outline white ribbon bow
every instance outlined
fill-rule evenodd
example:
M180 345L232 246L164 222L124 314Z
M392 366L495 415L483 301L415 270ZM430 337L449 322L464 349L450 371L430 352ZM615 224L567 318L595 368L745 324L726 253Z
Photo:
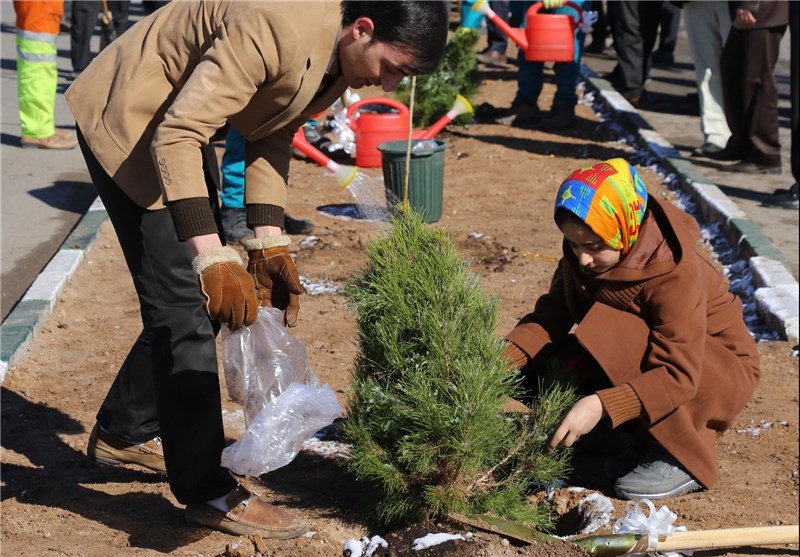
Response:
M667 537L676 532L688 531L685 526L672 526L678 516L665 505L656 511L654 504L646 497L638 501L629 501L626 506L626 516L616 521L613 527L613 533L618 534L632 533L639 534L646 534L648 538L648 549L656 549L660 535ZM650 556L677 557L681 554L691 556L694 551L688 550L676 552L647 552ZM649 509L649 513L644 512L643 505ZM640 553L630 555L644 555Z

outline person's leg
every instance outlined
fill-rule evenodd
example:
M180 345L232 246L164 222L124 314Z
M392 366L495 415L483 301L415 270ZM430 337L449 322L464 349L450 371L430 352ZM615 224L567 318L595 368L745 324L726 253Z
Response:
M698 90L701 130L704 136L703 147L718 151L724 148L731 134L724 114L720 66L720 59L723 47L731 26L729 11L726 2L714 1L712 2L689 2L684 6L685 14L684 21L695 68L695 76ZM710 154L701 149L697 154Z
M178 240L168 209L149 211L137 206L124 194L100 166L83 139L79 136L83 153L91 176L115 229L139 299L143 330L120 370L98 414L98 424L116 438L133 442L149 438L157 431L161 435L170 486L177 500L185 504L203 502L224 495L236 487L236 482L220 464L220 456L225 444L221 410L215 341L216 331L204 309L202 297L192 265L192 255L186 244Z
M662 7L665 2L659 1L640 1L638 7L639 27L642 39L642 74L640 78L643 88L649 77L652 61L652 55L655 44L658 38L659 22Z
M508 37L503 33L499 29L494 23L487 19L487 39L488 45L485 50L477 55L478 62L491 66L496 64L505 65L507 60L506 55L508 44ZM504 21L508 23L510 15L509 0L490 0L490 5L493 11Z
M595 53L600 53L604 51L606 47L606 43L609 29L607 12L604 0L592 0L591 5L589 9L597 13L597 20L592 29L592 43L586 47L586 52Z
M495 51L505 55L508 44L508 37L500 31L498 27L487 20L487 32L488 46L489 50ZM509 0L490 0L490 4L493 10L504 22L508 23L510 16Z
M17 85L18 105L21 128L21 147L53 149L70 149L75 147L77 143L70 133L57 131L55 127L55 106L57 83L56 43L63 11L63 3L59 1L41 2L15 2L17 30L16 35L17 57Z
M112 14L114 26L117 36L121 35L127 30L129 22L129 16L130 0L107 0L108 7Z
M645 62L643 58L644 47L639 18L639 1L632 1L620 0L608 3L608 9L612 22L611 26L613 39L618 62L612 74L612 84L627 100L639 99L644 91L644 80Z
M669 1L665 1L662 5L660 17L659 43L658 48L653 54L653 59L654 63L663 64L668 65L674 63L674 53L676 46L680 24L681 12L681 8Z
M780 145L778 131L778 107L777 90L774 73L779 53L781 39L785 30L784 26L779 28L755 29L745 31L745 56L743 72L745 82L743 99L746 131L749 147L741 163L729 168L734 171L767 171L779 174L781 162Z
M220 195L223 230L228 242L240 243L244 240L254 237L253 231L247 227L244 201L245 175L245 139L237 130L230 128L227 133L224 152L221 165L222 182Z
M744 38L746 32L740 29L731 28L724 46L720 60L720 69L723 98L723 108L731 135L724 150L713 158L720 160L740 160L749 149L749 132L747 128L744 99L745 93L745 76L747 61Z
M78 74L86 68L91 60L91 46L90 42L97 21L97 17L101 7L101 2L94 0L81 0L74 2L72 13L72 22L70 36L70 48L72 68L74 73Z

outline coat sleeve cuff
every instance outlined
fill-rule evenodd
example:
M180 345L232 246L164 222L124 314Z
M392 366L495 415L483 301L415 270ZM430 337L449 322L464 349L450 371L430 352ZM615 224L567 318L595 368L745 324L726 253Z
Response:
M596 393L599 397L603 406L609 415L612 428L615 428L626 422L640 417L642 413L642 404L632 387L626 383L618 386L607 389L600 390Z
M261 226L276 226L284 229L284 209L276 205L264 204L246 204L247 216L247 223L250 227Z
M183 241L191 237L209 234L219 234L219 230L215 221L208 197L197 197L183 199L172 202L167 205L179 240Z
M524 352L512 342L507 341L504 349L501 355L501 359L505 360L506 363L510 369L520 369L526 365L529 361L528 355Z

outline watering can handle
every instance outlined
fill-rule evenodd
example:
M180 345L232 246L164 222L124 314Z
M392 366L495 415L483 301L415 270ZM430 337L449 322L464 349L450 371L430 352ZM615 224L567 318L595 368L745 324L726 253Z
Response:
M360 100L354 103L348 108L346 116L351 122L351 127L354 131L356 128L356 124L353 120L352 116L355 111L362 106L378 104L388 106L397 110L403 115L408 116L408 108L401 102L393 99L382 97L377 97L373 98L368 98Z
M564 3L564 5L573 9L577 12L577 17L572 23L574 30L579 25L582 18L583 10L577 5L567 0ZM530 11L535 14L539 12L539 11L543 6L543 2L537 2L531 6Z

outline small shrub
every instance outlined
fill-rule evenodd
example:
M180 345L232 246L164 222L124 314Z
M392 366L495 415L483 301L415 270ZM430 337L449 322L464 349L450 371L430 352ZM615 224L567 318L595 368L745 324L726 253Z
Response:
M414 127L425 128L447 113L452 106L458 93L468 99L478 88L479 82L475 74L476 60L475 46L480 36L479 31L464 27L458 27L446 45L443 61L440 67L435 73L417 77L415 92L413 121ZM396 98L408 106L410 102L411 80L406 77L396 90ZM454 124L462 124L470 122L473 116L467 114L456 117Z
M548 509L531 505L526 499L532 482L548 484L566 475L568 450L546 451L546 444L564 410L576 400L573 389L559 384L546 385L528 413L506 413L502 408L509 399L523 396L519 373L509 372L501 360L502 342L496 335L497 300L483 295L478 278L457 254L451 234L442 229L426 226L418 214L403 204L387 232L371 241L366 249L370 264L346 285L346 294L357 316L360 346L344 429L345 438L351 445L350 470L359 478L372 482L381 494L375 499L375 512L384 523L406 523L445 515L451 512L490 513L542 527L549 526Z

